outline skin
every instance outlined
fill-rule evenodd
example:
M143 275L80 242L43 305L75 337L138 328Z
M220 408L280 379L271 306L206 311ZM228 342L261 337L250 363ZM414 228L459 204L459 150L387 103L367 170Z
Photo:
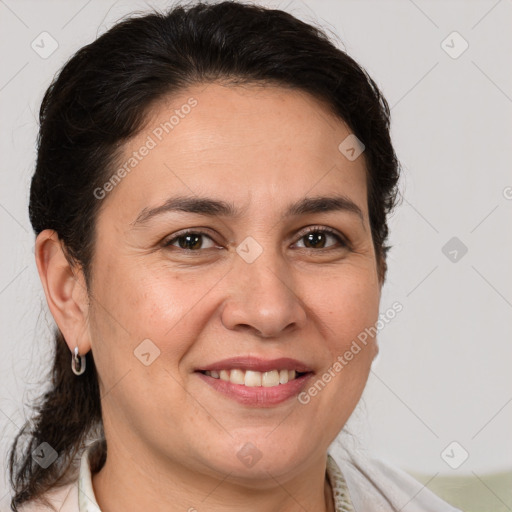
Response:
M250 354L264 358L291 357L308 363L319 379L349 347L358 334L378 320L381 285L369 223L364 155L350 162L337 148L351 131L318 100L304 93L274 86L228 86L214 83L190 88L154 106L145 129L125 146L120 165L146 141L152 130L193 97L198 103L103 200L98 219L91 289L87 292L81 271L69 267L56 234L48 229L36 237L36 261L49 307L72 352L77 344L81 355L92 349L99 376L108 456L104 467L93 478L93 486L101 511L264 511L333 510L332 492L325 478L327 448L347 421L360 398L378 347L374 338L305 406L295 398L271 407L244 406L216 392L194 373L194 369L226 358ZM160 205L171 196L183 194L223 199L244 210L239 218L169 212L137 228L131 225L143 209ZM311 213L280 220L288 204L301 198L336 194L350 198L362 210L362 218L349 211ZM302 230L308 226L334 229L351 242L346 248L328 233L321 242L309 242ZM254 262L248 264L235 250L248 235L254 238L264 250ZM182 249L177 241L165 248L162 243L188 227L207 234ZM133 352L148 337L161 353L149 366L144 366ZM245 467L236 454L249 441L261 452L261 458L253 467Z

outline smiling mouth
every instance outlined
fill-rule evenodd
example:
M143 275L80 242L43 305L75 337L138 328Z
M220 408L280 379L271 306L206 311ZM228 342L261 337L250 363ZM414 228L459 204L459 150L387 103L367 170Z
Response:
M216 370L201 371L200 373L210 377L234 384L250 387L274 387L286 384L310 372L298 372L295 370L289 370L285 369L262 372L250 370L234 369L226 370L214 371Z

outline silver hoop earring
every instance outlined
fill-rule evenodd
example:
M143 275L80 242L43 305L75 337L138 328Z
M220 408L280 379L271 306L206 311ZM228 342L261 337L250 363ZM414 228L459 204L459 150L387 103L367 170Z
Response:
M82 355L78 356L78 346L76 346L74 350L74 354L72 356L71 365L72 371L73 371L75 375L80 375L84 373L86 366L86 357Z

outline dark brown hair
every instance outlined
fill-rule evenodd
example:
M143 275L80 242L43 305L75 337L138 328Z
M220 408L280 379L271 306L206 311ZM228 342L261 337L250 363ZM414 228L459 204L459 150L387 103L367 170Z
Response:
M112 174L121 146L140 131L151 108L158 100L196 84L220 81L231 83L268 83L293 88L310 94L328 106L366 146L364 154L367 169L368 205L372 233L381 281L385 279L388 228L387 216L396 204L399 166L389 135L389 108L378 87L361 66L335 45L322 30L304 22L285 12L231 1L213 4L197 3L176 6L167 11L132 16L118 23L95 41L79 50L65 65L46 91L40 108L37 162L30 189L29 216L35 235L48 228L56 231L71 265L83 271L89 295L95 239L95 222L101 203L92 192L104 184ZM51 385L32 407L35 413L17 435L9 453L10 480L14 493L11 503L12 509L76 478L71 470L88 440L103 437L100 395L92 351L86 355L86 373L77 377L70 368L70 352L61 332L55 327L53 364L49 378ZM33 460L32 453L44 441L60 455L46 470ZM105 459L107 446L103 442L103 451L98 453L93 471L99 470Z

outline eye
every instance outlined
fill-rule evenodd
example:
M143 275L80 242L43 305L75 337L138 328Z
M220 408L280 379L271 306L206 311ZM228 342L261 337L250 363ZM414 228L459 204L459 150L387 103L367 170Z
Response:
M173 246L179 249L190 252L197 252L202 249L215 248L215 244L210 236L203 231L186 230L163 242L163 247L169 247ZM347 248L348 244L341 235L329 228L313 226L306 229L301 235L299 240L305 239L305 246L300 248L309 249L328 250L336 248L336 244L328 247L323 246L328 238L334 239L338 244L338 248ZM210 240L210 245L205 247L204 239Z
M337 246L323 247L321 246L325 243L326 239L330 237L336 240L341 248L346 248L348 245L344 238L334 230L328 228L316 226L312 226L302 233L299 240L303 239L312 247L305 246L306 249L333 249Z
M201 240L205 237L213 242L210 236L203 232L197 231L187 230L168 240L163 243L164 247L174 246L176 241L178 244L178 248L187 251L197 252L197 250L202 249L215 247L213 243L210 247L205 247Z

